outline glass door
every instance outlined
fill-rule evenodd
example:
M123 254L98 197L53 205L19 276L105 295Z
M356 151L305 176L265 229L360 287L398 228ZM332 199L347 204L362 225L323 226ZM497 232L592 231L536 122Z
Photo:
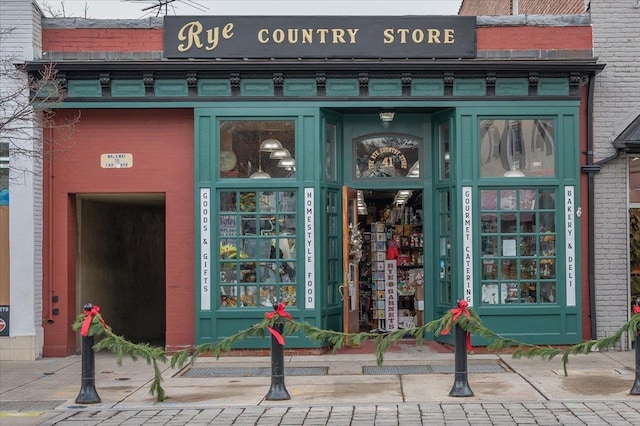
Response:
M450 111L433 115L433 134L435 162L434 184L435 188L434 201L435 207L433 212L435 221L434 232L435 240L434 255L432 262L434 269L433 277L434 303L434 319L440 318L446 311L454 307L457 299L461 297L454 285L455 277L453 273L454 256L452 224L452 211L455 204L452 197L454 193L453 182L454 171L452 167L455 154L452 133L454 114ZM438 341L452 342L452 335L436 337Z
M359 276L358 265L359 259L355 259L353 254L355 250L362 249L354 246L358 244L354 234L358 232L357 211L357 194L355 190L347 187L343 187L342 199L343 211L343 284L341 287L341 294L343 299L344 321L343 327L345 333L359 333L360 313L359 288Z

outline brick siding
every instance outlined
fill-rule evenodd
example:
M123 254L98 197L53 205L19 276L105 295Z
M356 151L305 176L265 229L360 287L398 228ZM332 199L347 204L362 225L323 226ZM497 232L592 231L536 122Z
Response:
M640 25L640 9L635 8L633 1L602 0L591 3L594 45L594 55L607 66L596 78L594 101L594 132L596 161L604 159L614 153L611 143L640 112L640 68L637 61L640 56L640 42L637 36L637 30ZM629 316L628 279L628 227L626 158L621 158L603 166L601 172L595 175L595 270L597 329L598 337L610 336Z

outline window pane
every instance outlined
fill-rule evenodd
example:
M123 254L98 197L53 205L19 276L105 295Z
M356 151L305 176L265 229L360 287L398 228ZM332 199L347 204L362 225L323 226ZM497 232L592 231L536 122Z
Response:
M480 168L482 177L496 177L513 175L536 176L554 176L555 151L554 120L548 119L516 119L512 120L504 119L482 119L480 123ZM505 175L508 171L513 173Z
M411 136L399 134L377 134L353 140L356 161L354 174L356 178L378 178L399 177L420 178L419 157L419 147L422 142L421 139Z
M326 139L326 176L328 180L334 181L337 179L336 166L337 156L336 158L337 140L337 126L331 123L327 123L325 127Z
M219 257L218 264L220 273L219 282L220 308L245 308L263 306L271 306L275 302L282 302L291 305L296 303L297 281L296 236L296 191L222 191L219 195L220 206L227 205L218 216Z
M440 179L444 180L450 178L451 159L449 135L449 122L445 122L440 124L438 128L439 146Z
M489 189L481 190L482 201L480 215L481 219L482 271L482 304L492 304L557 303L556 284L556 259L555 208L555 189L544 189L528 188L510 189Z
M280 178L295 178L295 122L291 120L276 120L272 121L220 121L219 175L222 178L253 178L257 179Z
M640 203L640 157L635 156L629 158L629 202L632 203Z
M0 190L8 189L9 167L9 144L5 142L0 142Z

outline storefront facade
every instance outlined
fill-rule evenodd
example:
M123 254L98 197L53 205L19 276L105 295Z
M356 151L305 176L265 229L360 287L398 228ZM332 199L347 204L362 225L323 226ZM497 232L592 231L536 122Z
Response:
M581 173L589 103L588 83L603 68L593 59L589 17L580 15L528 25L518 20L498 26L474 17L278 17L265 21L255 17L178 17L146 21L89 21L44 19L43 60L28 64L32 74L46 61L54 61L68 94L57 113L59 121L79 117L70 136L51 129L48 138L66 141L66 149L52 155L45 167L45 289L58 296L49 308L57 310L59 321L45 325L45 355L58 356L76 352L76 337L69 326L86 301L98 304L116 332L138 341L160 342L170 350L223 338L260 321L275 302L284 302L294 318L327 329L355 331L365 326L382 331L436 319L464 297L493 331L530 343L572 344L589 337L589 295L582 255L588 210L583 202L585 182ZM421 278L407 303L390 309L385 295L388 285L400 285L403 266ZM396 236L402 258L394 263L396 282L389 282L386 273L387 248ZM315 348L322 345L300 336L289 336L288 347ZM266 348L267 339L242 341L238 347Z

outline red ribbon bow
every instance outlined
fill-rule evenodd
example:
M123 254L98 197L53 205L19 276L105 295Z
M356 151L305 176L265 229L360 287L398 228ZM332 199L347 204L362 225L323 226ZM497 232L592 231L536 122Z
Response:
M93 319L100 311L100 306L95 305L89 310L84 310L83 314L85 317L80 332L81 336L87 336L90 328L91 323ZM99 319L106 331L107 326L103 318L99 315Z
M453 315L451 322L453 325L457 319L461 314L466 314L467 318L471 318L470 312L468 310L468 302L464 300L458 300L458 308L452 308L451 311ZM467 330L466 337L466 345L469 352L473 351L473 348L471 344L471 333ZM441 335L447 335L450 331L450 326L442 331Z
M268 320L273 319L276 315L280 317L292 320L292 316L287 312L285 310L285 305L279 302L276 306L276 310L271 312L267 312L265 315ZM278 331L271 327L267 327L269 331L276 339L280 345L284 346L285 342L284 338Z

